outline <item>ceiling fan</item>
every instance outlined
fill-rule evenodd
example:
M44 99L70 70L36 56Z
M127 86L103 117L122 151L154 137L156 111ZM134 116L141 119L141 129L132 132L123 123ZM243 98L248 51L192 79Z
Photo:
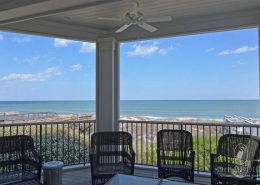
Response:
M155 17L148 18L144 17L144 14L139 11L139 3L135 0L131 0L129 5L129 9L128 11L123 18L109 17L98 17L98 20L111 21L125 21L125 24L115 31L116 33L120 33L124 31L133 25L136 25L150 32L154 32L158 30L159 29L147 23L160 22L168 22L172 21L172 17L171 16Z

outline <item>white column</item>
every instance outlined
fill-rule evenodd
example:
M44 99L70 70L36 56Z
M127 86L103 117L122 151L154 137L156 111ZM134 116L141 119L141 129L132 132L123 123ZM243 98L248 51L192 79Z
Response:
M96 114L97 126L96 124L97 131L113 131L118 129L119 107L119 49L119 45L115 38L103 38L97 40L96 45L97 43L96 58Z

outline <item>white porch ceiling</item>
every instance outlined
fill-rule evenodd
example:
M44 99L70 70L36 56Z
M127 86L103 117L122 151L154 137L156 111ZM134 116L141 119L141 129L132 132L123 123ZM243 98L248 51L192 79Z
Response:
M201 32L236 28L240 27L257 26L260 22L260 0L138 0L141 12L148 17L165 16L172 15L173 21L169 23L153 23L159 30L153 33L149 33L139 28L134 26L120 34L114 34L114 31L119 27L124 24L123 22L105 21L98 20L97 17L123 17L127 10L129 1L127 0L50 0L28 5L28 0L24 0L26 6L20 6L5 10L0 12L0 29L21 32L74 39L93 41L98 38L102 37L113 36L122 41L160 37ZM0 0L0 11L1 9L1 4L7 0Z

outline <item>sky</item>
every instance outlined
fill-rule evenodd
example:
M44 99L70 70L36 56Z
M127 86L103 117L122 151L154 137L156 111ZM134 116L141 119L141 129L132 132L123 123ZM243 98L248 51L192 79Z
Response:
M258 99L259 95L258 84L258 31L255 27L251 29L237 30L193 35L125 43L121 43L120 64L120 100L209 100ZM95 100L95 43L84 42L14 33L0 32L0 101L51 100Z
M136 100L198 100L238 100L259 99L258 80L258 29L248 29L192 35L138 42L127 43L121 44L121 99Z
M0 32L0 100L8 101L12 100L16 101L31 100L84 100L88 99L91 100L95 99L95 44L83 42L73 41L56 38L52 38L28 35L14 33Z

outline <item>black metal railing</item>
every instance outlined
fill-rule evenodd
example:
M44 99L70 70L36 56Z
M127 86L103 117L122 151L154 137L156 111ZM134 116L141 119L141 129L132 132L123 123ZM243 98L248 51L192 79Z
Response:
M131 133L133 137L133 143L136 154L136 164L156 166L157 164L156 148L157 144L157 140L156 136L158 131L164 129L178 129L190 131L193 136L193 143L195 154L195 169L198 173L210 171L210 153L215 153L218 141L221 135L230 133L259 136L260 134L260 125L256 124L236 124L208 123L167 122L153 121L143 121L121 120L119 122L119 129ZM71 165L84 164L89 163L90 139L92 134L96 131L95 126L95 120L81 120L79 121L49 122L35 123L22 123L0 124L0 136L19 135L30 135L34 140L37 151L43 155L44 161L59 160L63 161L67 166Z
M89 162L90 140L91 136L95 131L95 120L85 120L81 121L74 121L54 122L32 123L26 123L4 124L0 124L0 136L21 135L27 135L31 136L34 140L35 146L37 151L42 155L44 161L59 160L63 161L66 166L70 165L85 164Z
M119 123L119 129L131 133L133 137L133 141L134 149L136 153L136 163L142 165L148 165L157 166L157 156L156 152L157 140L157 131L164 129L173 129L186 130L192 133L193 137L193 145L195 153L195 169L198 173L205 172L210 172L210 153L216 153L216 149L219 137L225 134L231 133L236 134L250 135L259 136L260 132L260 125L254 124L237 124L211 123L203 123L171 122L147 121L142 121L120 120Z

